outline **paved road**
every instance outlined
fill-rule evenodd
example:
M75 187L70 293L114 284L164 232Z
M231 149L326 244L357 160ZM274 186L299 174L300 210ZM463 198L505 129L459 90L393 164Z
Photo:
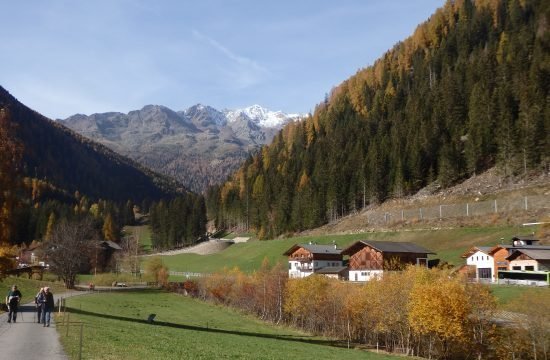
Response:
M53 314L52 314L50 327L45 327L37 322L34 303L20 306L20 312L18 312L17 323L7 323L7 312L0 315L0 349L2 359L49 360L66 360L68 359L61 346ZM65 297L71 294L61 294ZM54 297L57 302L57 296Z

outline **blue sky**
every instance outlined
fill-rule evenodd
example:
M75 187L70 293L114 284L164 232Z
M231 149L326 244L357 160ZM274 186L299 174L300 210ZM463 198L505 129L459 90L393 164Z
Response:
M311 111L331 89L352 75L359 69L370 65L397 42L406 38L439 7L444 4L444 0L280 0L276 1L246 0L154 1L112 0L76 1L72 0L26 1L0 0L2 12L0 24L0 84L27 106L51 118L64 118L76 113L88 114L111 111L127 112L151 104L165 105L175 110L182 110L197 103L231 109L259 104L273 110L305 113Z

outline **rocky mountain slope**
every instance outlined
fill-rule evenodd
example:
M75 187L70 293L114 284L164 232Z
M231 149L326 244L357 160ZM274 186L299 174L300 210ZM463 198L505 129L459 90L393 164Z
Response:
M129 157L158 172L174 177L192 190L199 192L204 191L208 185L219 183L238 168L247 156L261 145L269 143L278 130L284 125L299 118L301 115L270 111L257 105L243 109L219 111L211 107L198 104L183 111L175 111L163 106L149 105L127 114L114 112L95 114L89 116L78 114L61 121L62 124L88 138L103 144L115 151Z

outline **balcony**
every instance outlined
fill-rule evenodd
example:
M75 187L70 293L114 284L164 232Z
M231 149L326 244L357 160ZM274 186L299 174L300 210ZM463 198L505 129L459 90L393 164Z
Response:
M295 267L291 270L297 271L304 272L312 272L313 270L313 265L311 264L303 264L300 266Z
M303 256L305 257L295 257L288 259L291 261L306 262L311 262L313 259L311 257L307 257Z

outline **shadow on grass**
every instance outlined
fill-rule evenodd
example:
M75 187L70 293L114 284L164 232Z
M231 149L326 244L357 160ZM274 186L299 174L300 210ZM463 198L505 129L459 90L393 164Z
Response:
M327 346L336 347L344 347L344 344L336 341L308 338L303 337L305 336L266 334L215 328L181 324L159 321L155 321L151 323L147 322L147 320L126 317L92 312L68 307L67 309L70 313L98 317L115 320L139 323L151 326L162 326L186 330L207 332L214 333L236 335L279 340L290 341Z

